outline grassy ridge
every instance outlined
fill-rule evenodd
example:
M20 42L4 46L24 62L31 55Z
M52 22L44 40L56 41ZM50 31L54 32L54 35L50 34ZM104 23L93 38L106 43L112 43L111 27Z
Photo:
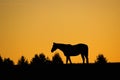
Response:
M21 67L16 66L12 67L0 67L0 80L33 80L48 79L46 78L53 79L59 79L70 78L74 79L81 78L87 78L85 79L90 78L87 76L91 76L91 78L100 77L100 78L107 77L112 78L110 77L115 78L117 78L120 72L120 63L113 63L101 64L97 64L91 63L89 64L57 64L51 65L53 64L44 65L34 66L30 66L30 65L26 67L25 66Z

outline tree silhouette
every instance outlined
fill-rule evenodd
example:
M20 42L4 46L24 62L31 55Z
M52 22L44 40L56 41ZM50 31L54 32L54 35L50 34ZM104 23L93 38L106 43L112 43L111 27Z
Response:
M46 59L46 64L52 64L52 62L49 58L48 56Z
M39 55L39 63L41 64L45 64L46 62L46 58L44 54L42 53L40 54Z
M17 76L18 76L20 80L24 80L23 79L28 77L27 74L28 74L29 66L28 60L23 56L21 56L17 63L17 70L16 68L17 72Z
M99 54L97 57L97 59L95 61L96 64L103 64L107 63L107 61L106 56L105 58L103 54Z
M1 55L0 56L0 66L4 65L3 64L3 59Z
M32 64L30 65L36 65L47 64L51 64L51 62L48 57L46 59L46 57L42 52L41 54L37 55L39 54L35 54L35 55L32 59L30 63Z
M62 58L60 57L59 53L56 53L52 58L52 63L55 64L63 64Z
M28 60L23 56L21 56L21 57L18 61L17 65L22 66L27 66L28 64Z
M39 62L39 58L38 54L35 54L35 55L32 59L30 63L33 65L37 65Z
M14 62L9 58L4 58L4 62L3 60L4 65L8 67L12 67L14 64Z

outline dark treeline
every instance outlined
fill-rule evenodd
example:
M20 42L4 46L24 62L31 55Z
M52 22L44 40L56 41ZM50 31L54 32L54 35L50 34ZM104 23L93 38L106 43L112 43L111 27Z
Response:
M35 55L31 60L29 63L28 61L24 56L20 56L22 57L18 60L17 64L13 63L15 62L9 58L2 58L2 56L0 56L0 80L7 80L5 79L12 80L21 80L26 79L24 80L29 79L33 77L36 76L35 78L38 78L42 72L43 75L45 72L43 73L44 70L51 70L53 69L52 66L49 65L50 64L63 64L63 63L62 59L58 53L55 54L52 58L52 60L51 60L42 53L40 54L35 54ZM48 64L49 66L47 66ZM48 69L46 68L50 68Z
M49 57L46 57L45 54L41 53L39 54L35 54L34 56L30 61L30 63L24 56L20 56L22 57L18 60L17 64L13 63L15 62L9 58L5 58L3 59L1 55L0 58L0 66L11 66L9 67L13 66L17 66L19 67L26 66L37 66L43 64L41 65L48 64L64 64L64 63L60 55L58 54L60 53L56 53L52 58L52 60L49 59ZM99 54L96 59L95 62L95 64L106 64L107 62L106 56L105 58L103 54Z
M42 53L40 54L35 54L35 55L30 61L30 63L24 56L20 56L22 57L18 60L17 64L13 63L15 62L9 58L5 58L3 59L1 55L0 58L0 65L3 66L14 66L12 65L17 66L30 65L35 65L48 64L63 64L63 61L59 54L60 53L56 53L52 58L52 60L49 59L49 57L47 57Z
M103 65L101 67L101 64L108 64L107 63L107 59L102 54L98 55L96 61L95 59L95 63L89 64L71 64L73 65L69 64L63 65L64 64L62 59L58 53L55 54L52 58L52 60L49 59L49 57L47 57L42 53L40 54L35 54L33 58L32 58L30 62L28 62L28 60L23 56L22 55L20 59L18 59L18 63L15 65L13 61L9 58L5 58L3 59L1 55L0 58L0 80L32 80L49 79L47 78L52 79L64 79L65 76L66 78L68 74L70 76L68 77L73 77L75 78L74 79L78 77L79 79L79 76L84 77L89 74L90 76L91 72L93 76L93 74L97 76L98 76L97 74L102 72L101 77L104 74L108 74L108 72L112 69L109 69L108 65L107 67ZM116 66L118 67L112 66L112 68L114 72L119 71L120 64ZM95 64L100 64L100 65L93 65ZM110 63L109 65L111 65ZM75 77L73 76L77 76ZM51 65L52 64L54 65ZM78 73L80 74L77 74ZM87 75L84 75L85 74Z

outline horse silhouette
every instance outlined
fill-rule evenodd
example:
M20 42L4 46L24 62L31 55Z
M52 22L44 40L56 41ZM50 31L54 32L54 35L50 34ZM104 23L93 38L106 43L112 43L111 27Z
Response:
M69 60L71 64L72 62L70 58L70 56L76 56L81 54L82 60L84 65L86 59L86 61L87 65L89 61L88 58L88 46L87 45L82 43L74 45L68 44L56 43L54 42L52 47L51 52L53 52L57 49L61 50L64 54L66 57L66 64L68 64L68 60Z

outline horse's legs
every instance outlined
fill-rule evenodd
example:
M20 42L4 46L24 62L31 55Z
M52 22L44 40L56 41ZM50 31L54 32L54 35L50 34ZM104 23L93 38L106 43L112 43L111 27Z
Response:
M70 57L71 56L66 56L66 64L68 64L68 59L70 61L70 65L72 63Z
M68 64L68 56L66 56L66 64Z
M70 58L70 57L69 55L68 59L70 62L71 65L72 63L72 62Z
M84 55L81 55L83 63L84 65L85 61Z
M89 63L88 56L89 55L85 55L87 65Z

